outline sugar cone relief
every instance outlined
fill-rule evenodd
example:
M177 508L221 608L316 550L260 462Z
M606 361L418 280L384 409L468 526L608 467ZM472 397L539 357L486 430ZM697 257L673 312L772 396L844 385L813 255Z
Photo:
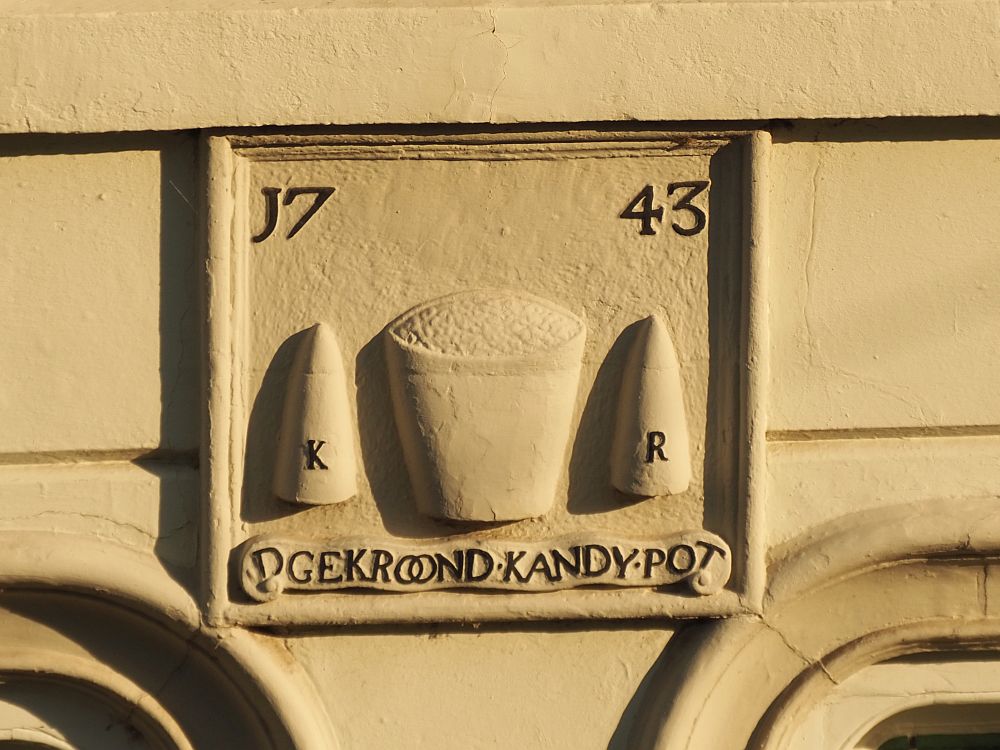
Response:
M611 460L611 477L613 486L622 492L645 497L676 494L686 490L691 480L691 459L679 364L670 335L658 316L653 315L637 323L636 337L629 354L623 374Z
M484 521L514 520L542 515L550 509L565 461L575 407L585 335L584 323L577 316L546 300L525 293L496 290L477 290L454 294L413 308L388 326L385 340L395 417L405 459L420 510L429 516L457 520Z
M273 487L276 496L290 502L309 504L326 504L342 502L357 494L357 473L354 437L344 369L340 349L330 326L319 323L304 332L289 373L279 437Z

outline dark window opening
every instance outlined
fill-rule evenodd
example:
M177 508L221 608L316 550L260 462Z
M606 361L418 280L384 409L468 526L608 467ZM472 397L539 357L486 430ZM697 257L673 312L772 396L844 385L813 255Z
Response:
M989 734L965 735L924 735L893 738L880 746L879 750L1000 750L1000 732Z

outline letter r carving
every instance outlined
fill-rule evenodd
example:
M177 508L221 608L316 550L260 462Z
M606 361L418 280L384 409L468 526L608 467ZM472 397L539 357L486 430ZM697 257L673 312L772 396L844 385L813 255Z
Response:
M658 431L652 431L647 434L646 453L646 457L645 462L651 464L657 459L665 461L669 460L665 454L663 448L666 444L667 440L665 433Z

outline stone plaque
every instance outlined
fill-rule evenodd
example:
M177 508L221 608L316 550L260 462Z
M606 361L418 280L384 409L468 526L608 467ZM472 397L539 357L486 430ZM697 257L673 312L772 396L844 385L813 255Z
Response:
M208 570L209 608L215 619L261 624L662 616L739 613L756 607L755 428L759 315L754 283L760 240L758 209L763 139L754 133L576 132L460 135L238 135L207 138L210 461Z

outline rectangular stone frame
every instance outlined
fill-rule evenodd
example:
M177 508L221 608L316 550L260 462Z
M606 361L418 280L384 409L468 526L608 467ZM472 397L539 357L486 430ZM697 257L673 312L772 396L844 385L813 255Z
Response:
M434 591L416 594L285 597L265 605L233 602L230 576L240 493L244 435L232 426L242 423L245 395L238 392L242 347L246 334L241 303L245 273L242 255L233 252L233 227L245 222L237 196L239 149L384 141L391 136L325 133L260 135L252 132L204 132L201 145L204 257L203 298L203 421L201 451L203 516L199 548L201 572L201 605L209 625L276 626L323 626L428 622L465 622L714 617L761 612L765 582L764 495L766 487L766 391L768 377L767 266L767 204L770 134L763 131L707 131L673 128L620 130L528 131L517 136L528 143L545 143L571 132L582 141L614 142L618 138L656 140L678 135L744 139L743 286L740 404L738 519L734 526L742 532L731 543L742 573L733 587L706 600L674 596L637 599L620 590L577 590L570 592L504 594L497 597ZM438 134L438 139L484 144L513 134L447 136ZM475 606L470 608L466 596L474 596Z

